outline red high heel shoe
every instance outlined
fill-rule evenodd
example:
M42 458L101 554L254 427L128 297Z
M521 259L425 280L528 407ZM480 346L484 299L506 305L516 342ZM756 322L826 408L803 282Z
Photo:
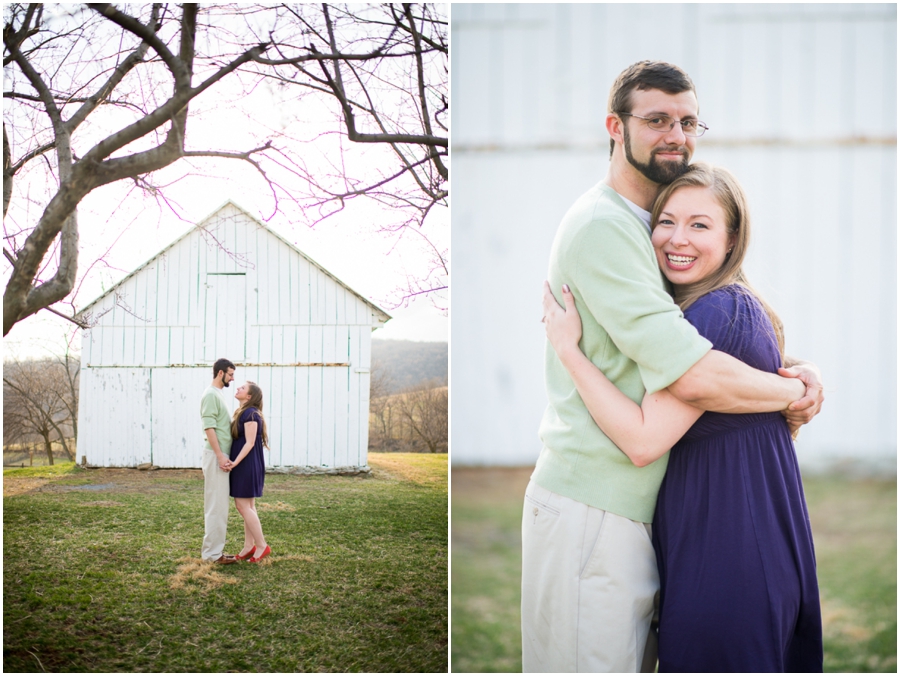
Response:
M249 560L250 563L256 563L260 561L271 553L271 548L267 545L265 549L260 556L256 557L251 557Z
M256 548L255 545L246 555L242 556L239 554L235 555L236 559L241 561L246 560L252 557L255 552Z

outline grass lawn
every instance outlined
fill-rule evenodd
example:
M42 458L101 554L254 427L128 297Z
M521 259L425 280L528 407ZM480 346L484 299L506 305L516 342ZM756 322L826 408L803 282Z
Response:
M897 523L896 480L854 480L830 475L803 478L814 533L823 617L826 672L897 672L896 646L897 626L896 582ZM451 666L454 672L521 672L519 621L521 558L520 532L522 501L531 469L481 469L459 468L452 471L452 591Z
M265 496L257 501L259 514L273 553L264 563L221 566L203 563L198 556L203 534L203 478L199 470L83 470L69 464L4 471L4 671L187 672L253 671L266 672L447 672L447 454L370 454L371 477L267 475ZM226 551L236 553L243 544L243 521L232 509Z

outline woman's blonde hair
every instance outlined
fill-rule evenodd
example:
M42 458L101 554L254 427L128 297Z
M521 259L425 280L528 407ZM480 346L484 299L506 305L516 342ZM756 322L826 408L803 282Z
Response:
M711 275L695 283L680 286L674 295L675 301L684 311L701 297L717 289L734 284L743 288L754 296L761 304L768 316L774 329L779 351L783 363L784 357L784 345L783 324L773 309L750 284L743 270L742 265L748 250L750 238L750 227L749 208L745 194L736 178L726 169L700 162L691 165L690 170L663 188L657 197L652 210L651 225L654 230L664 206L672 195L679 189L691 187L707 188L712 192L725 214L727 231L732 246L722 266Z
M256 408L260 416L261 424L260 434L264 446L268 449L268 443L266 425L263 415L263 397L261 389L257 384L247 380L246 385L250 396L247 401L242 402L239 408L234 412L231 425L231 431L232 437L236 439L239 435L238 428L238 423L243 412L248 408Z

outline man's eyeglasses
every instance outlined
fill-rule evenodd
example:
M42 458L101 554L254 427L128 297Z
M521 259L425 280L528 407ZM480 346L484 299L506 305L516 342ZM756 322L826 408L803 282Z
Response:
M697 137L701 136L708 130L708 126L704 123L698 120L690 118L682 120L676 120L666 115L659 115L652 117L645 117L623 112L618 112L617 115L625 115L637 118L646 121L650 129L661 132L668 132L672 130L676 122L680 124L683 132L687 136Z

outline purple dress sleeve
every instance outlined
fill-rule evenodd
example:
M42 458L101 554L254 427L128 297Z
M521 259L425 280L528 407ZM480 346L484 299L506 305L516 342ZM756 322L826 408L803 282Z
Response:
M702 335L713 343L713 349L724 352L760 370L774 373L782 365L773 327L769 318L759 301L749 290L738 285L731 285L716 290L700 298L685 311L685 317Z

